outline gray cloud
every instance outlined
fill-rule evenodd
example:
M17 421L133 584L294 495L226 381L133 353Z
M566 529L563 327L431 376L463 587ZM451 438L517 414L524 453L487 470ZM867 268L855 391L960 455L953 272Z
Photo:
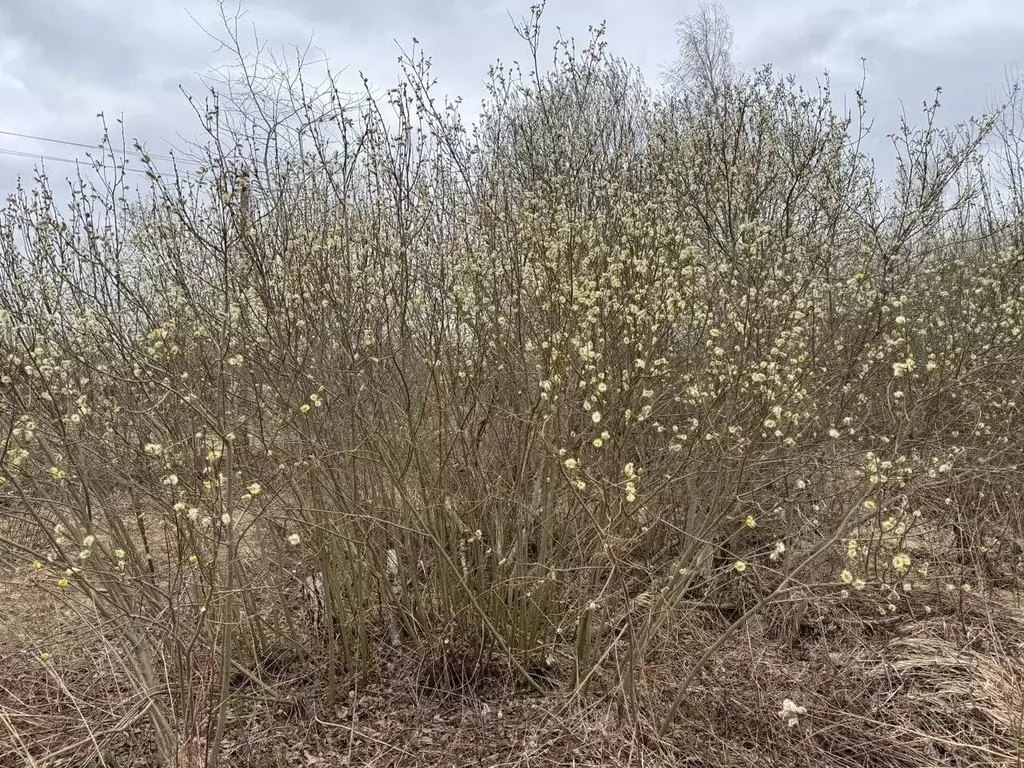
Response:
M196 133L196 122L178 88L201 92L197 74L227 59L200 25L223 36L213 0L193 0L187 8L177 0L104 0L0 0L0 130L92 143L99 137L98 111L112 117L123 114L127 133L145 140L154 152ZM780 72L793 72L808 86L828 68L837 97L850 94L861 78L861 56L866 59L869 104L881 132L893 128L902 99L912 117L937 84L944 85L944 118L957 121L986 110L1002 86L1005 64L1020 62L1024 17L1017 0L895 0L792 0L784 4L749 0L725 0L736 31L736 59L747 66L772 61ZM528 2L509 4L468 0L403 0L373 3L325 3L318 0L249 0L240 28L248 42L252 26L271 47L306 44L311 38L352 89L358 88L357 72L364 71L376 84L387 84L397 76L397 42L408 46L415 35L433 60L442 91L465 97L470 113L483 95L483 81L488 63L525 58L526 49L513 32L508 10L518 19L528 12ZM689 8L662 0L550 0L544 21L551 41L557 26L564 35L586 38L588 25L607 20L610 48L637 64L653 83L674 54L674 24ZM82 158L83 150L0 135L0 150ZM17 175L30 176L33 160L0 153L0 197L11 189ZM71 167L52 162L47 164L51 177L64 177Z

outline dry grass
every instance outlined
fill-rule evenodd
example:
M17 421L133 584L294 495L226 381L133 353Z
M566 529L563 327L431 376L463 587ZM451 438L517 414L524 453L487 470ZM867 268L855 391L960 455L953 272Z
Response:
M326 705L307 661L286 655L256 674L260 685L239 675L233 682L229 724L221 755L230 765L262 767L289 765L465 766L674 765L738 766L1016 766L1021 758L1021 714L1024 710L1024 611L1015 592L995 590L985 593L921 594L902 602L896 613L880 616L875 596L856 593L846 601L814 606L790 632L772 610L751 620L700 674L682 708L677 726L663 741L654 737L658 722L627 717L604 684L614 685L614 676L605 676L582 698L571 690L563 670L553 669L551 690L543 697L517 687L500 667L475 676L463 690L431 691L440 679L422 655L394 649L371 682L350 688L338 705ZM42 765L70 765L102 751L117 758L116 766L157 765L141 707L122 671L114 668L100 628L86 620L90 606L72 593L55 594L38 573L20 569L5 580L0 639L0 709L9 746L0 751L0 765L22 765L25 749ZM692 663L728 624L728 617L699 610L667 629L661 650L648 661L637 691L643 712L661 712ZM788 728L778 713L786 697L807 708L798 725ZM37 656L44 648L52 655L45 663Z

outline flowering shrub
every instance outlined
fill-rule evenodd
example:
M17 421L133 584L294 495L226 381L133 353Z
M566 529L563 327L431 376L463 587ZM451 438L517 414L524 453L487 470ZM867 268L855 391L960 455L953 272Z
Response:
M531 664L553 658L581 689L608 671L610 650L629 645L629 664L640 670L666 621L700 598L731 590L749 607L764 608L799 580L822 595L854 594L888 609L920 591L981 581L1019 557L1020 372L1024 356L1024 253L990 223L1004 214L966 189L991 119L947 134L932 126L902 133L906 155L891 195L881 193L851 116L835 114L827 91L813 96L767 70L733 80L710 98L655 96L630 66L610 56L599 33L581 53L559 45L551 72L530 79L495 67L483 116L472 128L432 95L428 60L406 60L406 80L381 99L345 103L332 87L295 101L294 120L264 125L250 102L225 100L203 118L211 140L193 177L165 178L151 163L148 196L135 203L77 188L69 214L58 211L47 189L16 192L0 216L1 491L46 544L10 542L58 588L91 597L138 679L212 680L203 703L183 685L177 702L154 705L154 724L165 756L204 716L223 726L228 676L280 641L320 657L326 696L335 697L341 676L371 674L382 642L471 646L515 669L529 685ZM310 644L298 593L315 594L318 632ZM792 726L805 711L787 699L780 715ZM613 614L621 609L636 617L628 638ZM285 93L249 82L268 105ZM288 73L266 73L283 88Z

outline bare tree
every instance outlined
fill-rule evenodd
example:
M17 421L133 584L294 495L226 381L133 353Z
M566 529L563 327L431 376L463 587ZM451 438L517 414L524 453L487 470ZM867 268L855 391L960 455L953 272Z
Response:
M734 40L733 29L727 13L719 1L701 1L696 13L689 15L677 24L678 55L676 61L666 71L665 80L668 87L675 90L709 94L718 90L733 77L735 71L731 53Z

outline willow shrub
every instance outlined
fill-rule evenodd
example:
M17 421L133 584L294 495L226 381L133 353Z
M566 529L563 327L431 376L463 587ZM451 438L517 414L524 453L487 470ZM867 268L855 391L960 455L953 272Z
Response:
M746 610L816 596L832 604L855 591L883 604L985 578L977 555L1019 536L1017 463L1020 449L1021 256L983 224L999 214L964 186L992 120L945 134L931 124L901 134L906 158L892 194L884 194L859 146L863 123L834 112L827 90L812 96L766 69L699 99L661 97L647 89L633 67L607 54L600 33L581 51L561 44L547 73L492 68L489 100L473 127L432 95L428 61L408 59L405 80L380 99L349 97L273 69L232 80L198 113L209 140L192 175L164 175L148 158L149 186L129 201L123 171L104 187L76 186L69 211L59 211L46 187L13 195L0 218L3 493L34 530L6 542L52 577L52 587L91 599L128 673L146 693L165 759L222 739L233 676L256 678L272 652L311 654L330 698L350 676L374 674L383 648L397 642L436 664L469 659L476 671L504 666L537 687L539 664L585 689L596 679L634 701L666 626L700 602L735 597ZM313 629L298 597L306 583L323 597ZM924 562L907 543L921 531L930 536ZM537 58L539 26L531 22L520 32Z

